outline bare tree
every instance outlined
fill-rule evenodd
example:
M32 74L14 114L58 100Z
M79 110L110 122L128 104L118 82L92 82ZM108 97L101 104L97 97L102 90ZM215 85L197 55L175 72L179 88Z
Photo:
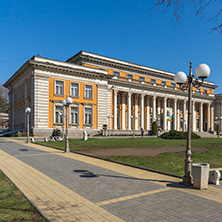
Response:
M0 83L0 112L8 113L8 89L6 88Z
M198 15L203 19L205 19L204 14L207 10L207 9L210 5L215 8L215 16L212 17L208 19L206 19L212 23L212 28L210 28L211 32L216 31L222 34L222 24L221 20L222 10L222 0L155 0L156 2L151 10L155 8L159 8L162 7L164 8L164 12L169 8L173 8L174 12L173 17L174 20L175 18L175 27L178 23L182 24L182 19L181 14L185 13L184 12L184 8L189 5L190 5L195 8L196 14L197 15ZM217 7L213 6L214 3L217 3ZM220 7L218 9L218 5L219 3Z

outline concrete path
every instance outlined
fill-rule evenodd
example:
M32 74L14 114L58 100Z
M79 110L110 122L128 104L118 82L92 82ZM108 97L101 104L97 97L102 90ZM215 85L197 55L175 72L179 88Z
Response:
M17 140L10 138L0 138L0 168L23 193L39 210L49 221L94 221L98 222L103 221L110 221L114 222L123 221L216 221L222 221L222 185L217 186L210 186L208 190L197 190L190 187L185 187L179 184L180 179L113 163L72 153L65 153L62 151L33 144L26 144L21 140Z

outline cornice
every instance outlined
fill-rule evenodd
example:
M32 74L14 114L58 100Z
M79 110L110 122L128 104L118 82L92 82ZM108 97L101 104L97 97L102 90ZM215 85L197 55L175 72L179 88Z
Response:
M168 75L167 73L161 73L160 71L146 70L141 67L142 68L136 67L131 66L133 65L128 65L120 64L115 62L107 61L102 59L98 59L87 56L81 55L80 58L81 58L83 63L91 62L92 63L98 66L98 64L101 65L103 65L110 68L117 69L121 69L127 72L134 72L142 74L149 76L157 77L167 79L173 81L174 79L173 73L172 75Z
M188 92L184 91L178 89L178 90L167 88L159 86L156 86L144 84L131 82L121 80L117 79L109 79L108 82L108 84L115 86L126 87L132 89L137 89L151 91L155 93L155 92L159 93L158 92L171 95L174 96L179 96L188 97ZM197 98L211 100L215 100L215 96L211 97L207 95L197 93L193 93L193 98Z

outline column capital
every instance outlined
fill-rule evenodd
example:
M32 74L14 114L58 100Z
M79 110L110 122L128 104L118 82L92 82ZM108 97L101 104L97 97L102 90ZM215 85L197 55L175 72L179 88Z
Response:
M129 92L127 93L128 97L131 97L133 95L131 94L133 93Z
M114 89L114 95L117 95L118 91L119 90Z

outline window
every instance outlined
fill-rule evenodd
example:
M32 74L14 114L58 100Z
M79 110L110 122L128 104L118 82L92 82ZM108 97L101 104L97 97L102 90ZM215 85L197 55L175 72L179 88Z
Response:
M63 120L62 115L60 115L58 114L63 112L63 106L55 106L55 110L54 114L55 118L54 119L54 123L59 124L63 123Z
M171 83L171 87L174 88L176 87L175 83Z
M55 95L62 95L63 97L64 93L64 83L65 82L61 81L56 80L55 83Z
M200 92L200 89L198 88L197 87L196 92Z
M91 125L92 123L92 108L85 108L85 115L84 124L87 125Z
M155 79L151 79L151 83L152 85L156 84L156 80Z
M204 90L204 94L207 94L207 90Z
M139 81L141 82L145 82L145 77L139 77Z
M129 74L127 74L127 78L129 82L130 81L133 79L133 75Z
M78 112L79 114L78 109L79 111L78 107L71 107L70 118L70 123L73 124L78 124L78 117L79 115Z
M92 85L85 85L84 96L85 99L92 99Z
M77 83L71 83L70 86L70 96L73 97L79 97L79 84Z
M161 81L161 86L166 86L166 82L165 81Z
M116 72L114 71L113 75L117 77L118 78L120 78L120 72Z

